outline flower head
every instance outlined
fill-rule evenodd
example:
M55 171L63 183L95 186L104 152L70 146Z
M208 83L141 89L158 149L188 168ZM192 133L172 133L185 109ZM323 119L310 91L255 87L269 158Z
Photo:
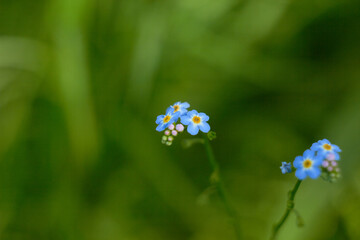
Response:
M172 105L167 109L170 110L174 113L180 112L180 116L181 116L187 113L187 108L191 107L190 106L190 104L186 102L183 102L183 103L179 101L180 102L177 102Z
M210 127L208 123L206 122L209 120L209 116L208 116L204 113L199 113L195 110L194 110L187 112L187 114L182 116L181 117L181 123L185 125L188 125L187 128L188 133L192 134L190 135L194 135L198 134L199 130L200 130L205 133L209 132L210 131Z
M282 162L282 166L280 167L282 174L291 173L292 169L291 171L291 162L287 163L286 162Z
M293 166L297 169L295 173L295 175L298 179L302 180L306 178L308 176L313 179L315 179L319 177L321 173L321 171L320 167L322 164L322 159L324 159L320 156L315 156L315 152L311 150L306 150L303 154L303 156L297 156L293 162Z
M165 115L159 115L156 120L156 124L158 124L157 128L155 129L160 132L164 130L173 123L177 121L180 115L180 112L178 112L174 113L171 109L168 109Z
M331 144L329 140L325 139L321 140L320 140L312 145L311 148L312 151L316 151L318 156L320 156L324 159L328 157L328 155L333 156L335 160L339 160L340 158L339 154L337 153L341 152L341 150L337 145Z

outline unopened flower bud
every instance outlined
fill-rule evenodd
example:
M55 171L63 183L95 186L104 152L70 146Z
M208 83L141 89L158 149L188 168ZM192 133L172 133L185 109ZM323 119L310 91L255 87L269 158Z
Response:
M168 136L169 134L170 136L170 131L168 130L167 130L163 133Z
M178 132L182 132L184 130L184 126L182 124L178 124L176 125L176 129Z
M172 130L176 127L172 124L171 125L170 124L168 128L171 130Z
M282 166L280 167L282 174L291 173L292 169L291 171L291 163L289 162L290 163L284 162L282 162Z
M336 156L335 158L335 154L331 153L329 153L326 158L326 159L331 161L335 160Z
M172 133L173 136L177 136L178 132L175 130L173 130Z
M327 167L329 166L329 162L326 160L325 159L322 163L322 166L326 168Z
M171 136L169 136L168 139L168 141L171 141L169 142L173 141L174 138Z

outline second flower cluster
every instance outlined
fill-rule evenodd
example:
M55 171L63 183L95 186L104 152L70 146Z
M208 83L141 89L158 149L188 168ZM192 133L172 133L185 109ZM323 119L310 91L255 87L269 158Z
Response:
M327 139L324 139L312 144L311 148L305 151L302 156L297 156L294 161L293 165L296 169L295 175L299 180L303 180L307 177L314 179L318 178L321 174L324 179L332 182L333 181L340 177L340 169L337 162L340 158L340 154L341 150L338 146L333 144ZM281 170L283 174L288 173L292 171L291 163L282 162Z

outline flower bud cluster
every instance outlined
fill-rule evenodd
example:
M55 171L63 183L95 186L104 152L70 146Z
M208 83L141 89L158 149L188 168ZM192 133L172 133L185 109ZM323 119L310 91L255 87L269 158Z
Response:
M170 124L166 130L165 129L164 134L162 138L162 143L168 146L171 146L174 139L178 134L184 131L184 125L180 124L178 124L175 126L174 124Z
M321 168L322 170L322 178L330 182L335 182L341 177L340 170L338 163L335 159L334 155L332 154L328 154L325 160L323 160Z

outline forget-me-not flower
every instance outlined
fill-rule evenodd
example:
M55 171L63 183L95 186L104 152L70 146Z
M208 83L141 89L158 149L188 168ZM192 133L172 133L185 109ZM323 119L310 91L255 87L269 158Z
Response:
M180 112L178 111L174 113L172 109L169 108L166 112L166 114L164 115L159 115L156 120L156 124L158 124L156 130L160 132L161 131L165 130L168 126L177 121L180 115Z
M341 152L341 150L337 145L331 144L329 140L326 139L320 140L312 145L311 148L312 151L316 151L319 156L323 157L324 160L329 154L334 154L335 158L335 160L339 160L340 158L339 154L337 153Z
M210 127L208 123L206 122L209 120L209 116L208 116L204 113L199 113L195 110L194 110L187 112L187 114L182 116L181 117L181 123L185 125L188 125L187 128L188 133L192 134L190 135L194 135L198 134L199 130L200 130L205 133L209 132L210 131Z
M292 169L291 171L291 162L287 163L286 162L282 162L282 166L280 167L282 174L291 173Z
M168 108L168 110L171 109L174 113L179 112L181 116L186 114L188 110L186 109L190 107L190 104L186 102L183 102L183 103L179 101L180 102L177 102L172 105Z
M298 179L302 180L304 179L308 176L313 179L315 179L319 177L321 173L321 171L320 167L322 163L323 158L320 156L316 156L314 151L310 150L306 150L303 154L303 156L297 156L294 161L293 164L294 167L297 168L295 175Z

